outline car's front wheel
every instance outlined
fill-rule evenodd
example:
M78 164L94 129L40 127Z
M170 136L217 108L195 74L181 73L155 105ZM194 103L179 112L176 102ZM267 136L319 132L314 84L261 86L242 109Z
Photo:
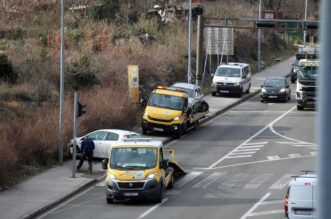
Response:
M107 197L107 202L108 204L112 204L113 202L113 198L111 198Z

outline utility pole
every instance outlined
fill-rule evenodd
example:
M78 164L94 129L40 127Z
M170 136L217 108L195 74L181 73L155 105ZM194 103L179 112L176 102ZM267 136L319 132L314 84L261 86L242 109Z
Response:
M331 124L331 116L330 112L331 102L331 98L329 94L331 77L329 73L331 66L330 58L331 54L331 42L330 44L331 26L330 24L331 20L331 0L321 0L321 24L320 33L321 43L320 50L321 58L318 81L318 103L317 108L318 112L317 117L317 129L316 133L317 137L317 144L319 147L317 161L318 159L318 191L317 214L318 212L317 218L322 219L330 219L331 194L331 190L330 186L331 182L330 168L331 162L330 158L331 154L331 149L330 144L331 138L330 134Z
M59 136L60 140L59 151L59 164L62 165L63 163L63 154L64 134L64 0L61 0L61 37L60 56L60 102L59 129Z
M307 19L307 10L308 0L305 0L305 22ZM305 48L306 46L306 30L304 30L303 38L304 46Z
M203 68L202 69L203 63L203 32L204 28L203 21L203 17L200 15L198 15L197 28L197 39L196 64L196 85L198 85L202 87L203 89L203 84L201 83Z
M261 67L260 65L261 61L261 30L259 27L258 32L258 38L257 53L257 70L260 71ZM262 0L259 0L259 21L261 18L261 13L262 15L261 11L262 5Z
M74 95L74 112L73 129L73 146L72 169L72 178L75 178L76 166L76 153L77 139L77 135L78 111L78 100L79 96L78 92L75 92Z
M189 31L188 48L188 76L187 74L188 79L188 83L191 83L191 58L192 54L191 50L192 44L192 0L189 0Z

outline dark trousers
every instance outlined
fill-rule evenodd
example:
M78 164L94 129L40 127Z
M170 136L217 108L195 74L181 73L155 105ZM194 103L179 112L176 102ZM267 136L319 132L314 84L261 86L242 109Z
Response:
M88 168L90 173L92 173L92 168L93 154L93 150L92 152L90 151L83 151L83 153L81 155L80 161L77 167L77 169L78 171L87 157L89 167Z

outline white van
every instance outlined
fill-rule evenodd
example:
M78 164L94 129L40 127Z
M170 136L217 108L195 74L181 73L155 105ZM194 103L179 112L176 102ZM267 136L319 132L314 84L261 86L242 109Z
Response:
M214 96L218 93L223 94L227 94L231 93L235 94L240 97L244 93L249 93L251 85L251 72L249 64L243 63L228 63L227 65L219 65L213 77L212 88L212 96Z
M305 175L300 175L293 178L289 183L287 192L285 198L284 204L285 216L290 219L313 219L317 218L316 206L317 200L317 174L303 174Z

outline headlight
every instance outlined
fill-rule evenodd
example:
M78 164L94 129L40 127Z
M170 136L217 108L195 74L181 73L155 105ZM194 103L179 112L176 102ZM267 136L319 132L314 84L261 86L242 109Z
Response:
M172 120L177 121L181 118L180 117L176 117Z
M145 111L144 116L146 116L147 118L148 115L147 111L146 113Z
M146 178L147 179L154 179L157 175L157 173L151 173L153 174L149 174Z
M280 93L284 93L285 92L285 88L282 88L280 91Z
M240 82L236 82L238 83L234 83L235 86L240 86Z
M262 93L266 93L268 91L264 88L262 88L261 91Z
M116 176L112 174L108 173L107 176L108 180L109 179L115 180L116 178Z

